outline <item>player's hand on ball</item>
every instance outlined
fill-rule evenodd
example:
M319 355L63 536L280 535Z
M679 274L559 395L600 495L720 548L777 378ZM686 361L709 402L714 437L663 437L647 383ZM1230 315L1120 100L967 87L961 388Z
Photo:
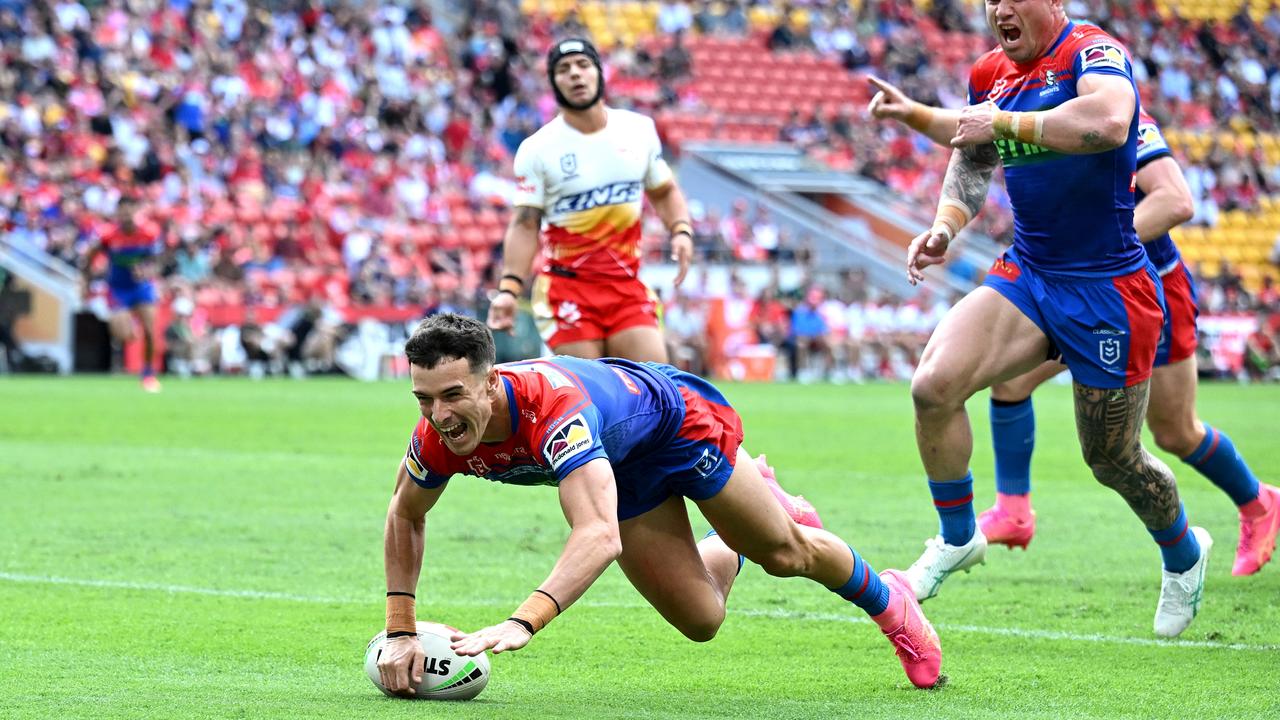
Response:
M526 629L514 622L504 620L504 622L470 633L458 633L453 636L451 648L459 655L474 656L491 649L495 655L509 650L517 650L528 644L532 637Z
M500 292L492 299L489 309L487 321L488 326L494 330L501 330L514 331L514 326L517 303L515 296L508 292Z
M907 255L907 273L910 284L915 285L926 280L922 272L925 268L945 262L945 255L949 242L947 234L931 229L916 236L909 245Z
M867 79L878 91L868 105L868 112L877 119L885 119L904 120L911 114L912 102L904 93L895 86L874 76L868 76Z
M990 143L995 140L993 121L996 110L995 105L989 101L980 104L967 106L961 110L958 120L956 136L950 141L953 147L960 147Z
M415 689L421 683L425 657L421 643L416 636L405 636L386 640L384 650L377 663L383 686L391 692L406 696L412 696L416 693Z

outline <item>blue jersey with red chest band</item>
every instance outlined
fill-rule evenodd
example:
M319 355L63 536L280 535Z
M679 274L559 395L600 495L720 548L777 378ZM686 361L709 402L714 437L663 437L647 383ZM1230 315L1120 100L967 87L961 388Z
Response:
M1044 273L1068 276L1103 277L1126 275L1143 267L1147 260L1133 226L1138 114L1136 104L1126 143L1118 148L1094 154L1068 155L1015 140L996 140L1014 213L1014 245L1023 263ZM1120 43L1095 26L1068 23L1049 51L1037 60L1024 64L1014 63L998 47L979 58L970 73L969 104L991 101L1004 111L1047 111L1077 97L1077 83L1082 76L1093 72L1126 78L1138 96L1128 55Z
M458 456L448 449L432 425L423 417L414 429L404 464L415 483L426 488L440 487L455 474L479 476L502 483L525 485L554 485L591 459L607 458L620 476L629 462L660 451L677 437L686 416L686 402L677 385L656 366L611 358L597 361L562 356L553 358L498 365L498 372L507 398L513 434L505 441L481 444L468 456Z
M1171 157L1172 153L1154 119L1143 110L1140 115L1136 156L1138 170L1148 163L1164 157ZM1181 258L1177 248L1169 233L1143 243L1151 262L1162 276L1176 266ZM1136 202L1141 202L1145 195L1139 186L1136 190Z

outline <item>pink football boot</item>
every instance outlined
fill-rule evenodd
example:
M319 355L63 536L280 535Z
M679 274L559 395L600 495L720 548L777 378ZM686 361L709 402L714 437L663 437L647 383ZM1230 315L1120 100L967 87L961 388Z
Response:
M817 512L813 505L799 495L793 496L785 492L777 482L774 469L767 464L766 456L763 454L755 458L755 462L769 489L791 518L798 524L814 528L822 529L823 525Z
M1241 528L1236 557L1232 571L1235 576L1249 575L1258 572L1272 557L1280 527L1280 489L1262 483L1258 498L1243 508L1240 516ZM1254 503L1258 503L1261 513L1251 513L1252 517L1248 516L1244 510Z
M934 687L939 682L942 657L940 641L933 627L924 615L906 576L899 571L890 569L880 573L880 578L890 589L889 609L873 618L878 624L885 623L891 627L881 626L881 630L894 646L897 655L910 681L915 687L925 689Z

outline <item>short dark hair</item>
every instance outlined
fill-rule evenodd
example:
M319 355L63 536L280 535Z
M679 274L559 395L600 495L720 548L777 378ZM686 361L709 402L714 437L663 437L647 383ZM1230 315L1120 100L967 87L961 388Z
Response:
M427 317L419 323L405 344L405 352L410 363L431 370L443 361L466 359L472 372L477 373L488 370L497 360L493 337L487 326L474 318L452 313L442 313Z

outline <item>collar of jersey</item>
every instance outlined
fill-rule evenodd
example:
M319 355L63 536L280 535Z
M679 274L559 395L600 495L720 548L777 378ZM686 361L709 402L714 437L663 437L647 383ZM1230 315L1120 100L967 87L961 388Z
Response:
M519 422L519 417L513 385L509 378L499 375L502 381L507 395L511 426L512 436L517 431Z

